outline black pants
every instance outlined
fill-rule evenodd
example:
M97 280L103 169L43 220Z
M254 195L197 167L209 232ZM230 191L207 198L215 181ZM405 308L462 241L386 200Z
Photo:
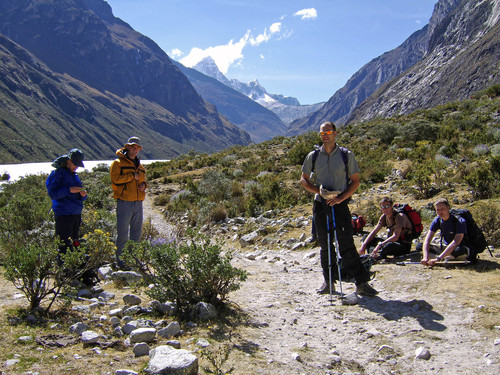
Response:
M65 254L68 248L72 246L73 241L79 239L79 232L81 221L81 215L64 215L60 216L55 216L55 233L60 238L61 243L59 247L59 252Z
M410 253L411 249L411 243L397 242L390 242L383 246L378 253L377 259L385 259L388 255L395 256L401 256ZM369 243L367 247L368 253L371 253L379 243L383 241L383 239L379 237L374 237Z
M370 277L368 272L361 261L353 240L353 230L350 211L346 202L332 206L328 206L324 201L314 201L313 218L318 237L318 241L321 248L321 264L323 271L324 280L329 283L329 265L331 261L332 280L339 280L335 246L334 244L335 234L333 230L332 207L335 215L336 233L340 252L341 260L340 264L342 272L355 279L357 285L358 284L368 281ZM330 232L330 260L328 253L328 235ZM329 221L327 229L327 217Z

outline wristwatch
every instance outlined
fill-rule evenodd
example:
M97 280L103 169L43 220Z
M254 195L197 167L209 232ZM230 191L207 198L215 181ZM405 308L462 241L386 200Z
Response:
M437 256L436 258L439 262L440 261L442 260L441 256Z

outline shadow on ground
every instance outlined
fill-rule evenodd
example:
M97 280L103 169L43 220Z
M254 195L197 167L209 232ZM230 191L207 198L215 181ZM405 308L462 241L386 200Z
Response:
M434 311L432 306L426 300L413 300L406 302L395 300L385 300L378 297L365 297L360 300L359 305L366 309L381 315L388 320L396 321L406 317L414 317L424 329L435 331L443 331L448 327L438 322L444 320L444 317L440 314Z

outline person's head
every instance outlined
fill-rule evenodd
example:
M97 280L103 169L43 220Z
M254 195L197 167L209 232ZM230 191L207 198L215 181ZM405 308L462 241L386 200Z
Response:
M142 149L141 141L138 137L132 136L134 137L130 137L124 147L127 151L128 157L133 160Z
M385 214L387 216L392 216L393 212L393 202L391 198L389 197L383 197L379 203L380 208L384 215Z
M434 204L435 209L438 216L444 220L448 219L450 215L450 210L451 208L449 203L447 199L443 198L442 198L437 201Z
M325 144L335 144L335 138L337 134L336 127L334 123L332 122L325 122L320 125L320 129L319 134L324 145Z
M69 152L67 156L68 158L66 162L66 168L70 169L74 173L78 167L84 167L83 161L84 157L84 155L81 150L77 149L78 148L74 148L69 151Z

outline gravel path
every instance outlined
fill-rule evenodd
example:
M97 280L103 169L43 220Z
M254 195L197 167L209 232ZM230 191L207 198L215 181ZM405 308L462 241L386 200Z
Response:
M235 347L247 354L249 363L235 365L237 374L411 374L500 374L500 321L492 321L490 329L477 322L489 315L484 312L495 310L497 320L500 309L498 295L470 297L461 293L463 289L461 278L479 286L484 277L498 280L498 269L484 275L469 269L425 268L419 265L398 266L393 264L375 265L372 269L378 272L371 283L380 293L375 297L362 297L357 306L343 306L336 294L331 304L329 295L318 295L315 291L321 284L322 276L319 264L319 248L307 248L297 251L262 245L242 249L237 242L228 241L227 245L235 250L234 266L247 270L249 277L239 290L230 294L230 300L238 305L249 320L237 328ZM146 210L161 232L171 230L158 212L146 204ZM418 349L429 352L430 359L415 358ZM354 283L343 282L345 294L354 292Z

